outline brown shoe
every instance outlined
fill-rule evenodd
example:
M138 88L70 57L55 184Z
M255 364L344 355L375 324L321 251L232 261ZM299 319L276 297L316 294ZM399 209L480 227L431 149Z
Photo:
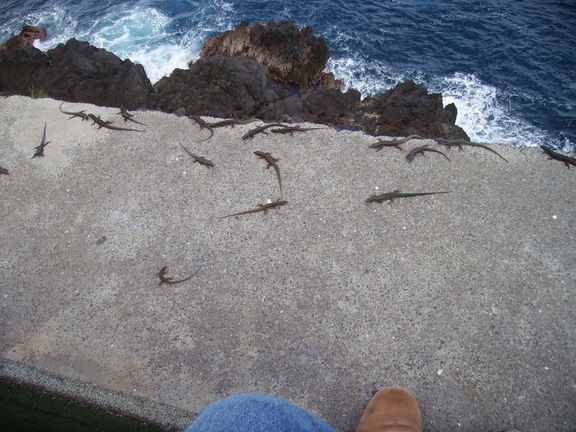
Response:
M407 391L401 388L395 387L391 387L380 390L372 397L361 418L358 426L355 432L422 432L422 423L420 411L416 401L412 395Z

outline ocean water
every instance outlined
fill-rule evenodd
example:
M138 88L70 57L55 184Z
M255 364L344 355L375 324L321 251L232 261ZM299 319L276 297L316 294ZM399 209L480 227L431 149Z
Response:
M430 91L443 93L445 104L454 102L458 109L458 122L475 141L508 143L513 146L534 146L543 144L566 151L576 151L576 0L556 1L542 0L214 0L1 0L0 5L0 41L17 33L23 24L48 27L49 39L35 45L42 49L49 49L73 37L106 49L142 65L153 83L177 67L185 69L188 61L197 59L204 41L210 36L233 28L243 20L254 22L292 20L300 27L310 24L316 33L325 37L331 50L331 58L326 69L345 79L347 86L359 89L364 97L376 95L409 78L426 85Z

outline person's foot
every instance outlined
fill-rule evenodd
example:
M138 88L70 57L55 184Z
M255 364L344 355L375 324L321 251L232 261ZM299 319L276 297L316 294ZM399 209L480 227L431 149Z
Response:
M422 427L421 415L416 401L412 395L407 391L401 388L395 387L391 387L380 390L372 397L361 418L358 426L355 432L422 432Z

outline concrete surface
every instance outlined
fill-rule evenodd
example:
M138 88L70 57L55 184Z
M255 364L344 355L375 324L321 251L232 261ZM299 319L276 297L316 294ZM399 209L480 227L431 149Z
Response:
M137 119L147 124L143 133L104 130L58 112L59 101L12 97L0 100L0 164L12 174L0 176L0 342L1 356L58 374L195 412L216 399L239 392L259 392L281 397L311 411L342 431L352 430L373 392L383 386L400 385L409 388L420 402L426 431L489 431L515 427L525 432L574 431L576 422L575 251L574 244L576 171L546 158L539 149L496 148L510 163L482 149L449 150L450 161L432 153L408 163L396 148L377 152L366 147L377 140L357 132L315 131L291 136L261 135L246 143L240 139L253 125L217 130L211 141L197 142L209 134L190 120L156 112L137 113ZM252 153L257 150L269 151L280 160L286 206L271 211L224 219L220 218L280 197L274 172ZM393 204L364 204L367 196L396 189L404 191L451 191L443 195L398 200ZM86 109L123 125L116 109L65 103L64 110ZM181 278L198 271L187 283L159 286L157 272L166 264L170 277ZM215 162L212 170L194 163L178 143ZM48 141L44 158L31 159L46 121ZM413 140L406 149L423 144Z

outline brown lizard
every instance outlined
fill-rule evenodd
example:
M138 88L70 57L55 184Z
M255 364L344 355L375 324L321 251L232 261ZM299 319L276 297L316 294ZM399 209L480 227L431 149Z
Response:
M385 147L394 147L401 151L403 150L401 146L402 143L400 143L396 140L389 141L383 140L379 140L379 141L373 144L369 145L370 148L374 148L378 151L382 150Z
M282 184L280 172L279 168L276 162L280 161L278 160L280 159L275 159L270 153L259 151L255 151L254 154L265 160L268 164L266 168L268 170L271 166L275 169L277 176L279 184L281 195L282 193Z
M128 113L126 109L122 108L120 108L120 112L117 114L120 114L124 119L124 121L130 121L141 125L146 126L145 124L135 120L133 117L134 117L134 114Z
M143 132L140 130L126 128L123 128L112 126L110 121L105 121L100 118L100 117L93 114L88 114L88 116L94 123L92 124L97 124L99 125L99 129L102 127L113 130L126 131L132 131Z
M554 159L563 162L570 169L570 165L575 166L576 166L576 158L571 157L563 155L548 148L542 145L540 147L549 157L549 159Z
M287 201L281 200L280 200L266 204L259 204L257 208L237 213L228 215L221 218L226 218L241 215L252 213L260 212L261 211L265 212L271 209L287 204Z
M0 166L0 174L7 175L9 175L10 174L8 170Z
M251 130L242 137L243 140L250 139L251 139L256 135L260 133L262 133L266 134L266 130L269 128L274 127L288 128L289 126L283 124L277 123L269 123L271 124L266 124L264 125Z
M210 132L210 136L208 138L198 141L201 142L208 140L214 135L214 131L211 125L198 116L188 116L191 120L195 121L200 127L201 130L206 129Z
M209 160L201 156L198 156L192 153L185 147L181 144L179 142L179 144L183 149L183 150L191 156L194 160L194 162L200 163L200 164L210 168L214 167L214 163Z
M497 152L486 145L481 143L477 143L463 140L448 140L440 138L435 138L436 142L447 147L453 147L455 146L460 148L458 149L462 149L462 146L466 146L477 147L483 148L495 154L502 159L507 162L507 160Z
M46 121L45 123L43 134L43 136L40 144L35 148L36 150L32 158L39 157L43 157L44 155L44 149L46 145L50 143L49 140L47 143L46 138Z
M163 283L168 284L175 284L179 283L184 282L190 279L197 273L198 273L199 269L196 272L189 276L183 279L179 280L174 280L171 278L166 276L167 268L167 266L163 266L157 275L158 276L160 280L160 284L158 285L162 285Z
M369 146L372 148L375 148L376 150L380 150L384 147L396 147L401 150L400 145L409 141L413 139L424 139L420 136L416 135L411 135L401 139L385 140L380 140L376 143Z
M327 129L325 128L307 128L296 126L292 127L288 126L285 126L279 129L271 129L272 134L273 133L282 134L288 134L293 135L293 133L298 132L304 132L314 130Z
M398 190L394 190L393 192L384 193L379 195L370 196L366 201L366 203L377 202L381 203L385 201L390 201L391 205L394 199L399 198L411 197L428 195L450 193L448 192L435 192L413 193L402 193Z
M417 154L422 154L427 151L429 152L433 152L438 153L442 155L448 160L450 160L444 153L438 150L431 148L427 145L417 147L413 149L406 155L406 159L411 163Z
M71 119L75 117L79 117L80 118L84 121L85 120L89 120L89 115L85 113L85 110L84 110L77 112L70 112L62 110L61 106L62 108L63 102L61 105L60 103L59 109L62 113L70 116L69 119Z
M213 128L223 127L228 126L232 126L252 123L253 122L257 120L253 119L226 119L228 120L224 120L212 123L209 123L209 126Z

